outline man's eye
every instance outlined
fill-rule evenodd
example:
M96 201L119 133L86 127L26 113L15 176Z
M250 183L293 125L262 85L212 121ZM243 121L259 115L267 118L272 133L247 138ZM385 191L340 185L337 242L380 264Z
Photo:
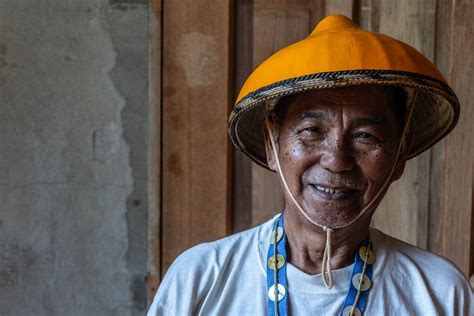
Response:
M372 138L374 137L370 134L365 132L359 132L361 133L357 133L355 136L355 138Z
M312 141L319 140L322 138L324 133L323 132L320 128L316 127L306 127L308 128L304 128L299 132L299 136L300 136L302 140Z
M377 142L377 144L380 140L375 136L369 133L365 132L358 132L360 133L356 133L353 138L356 139L369 142Z
M317 134L323 133L322 132L319 128L315 127L309 127L302 130L302 132Z

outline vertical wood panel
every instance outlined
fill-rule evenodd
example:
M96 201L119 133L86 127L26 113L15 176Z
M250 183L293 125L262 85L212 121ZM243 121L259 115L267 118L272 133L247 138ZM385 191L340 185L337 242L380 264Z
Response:
M146 281L148 286L147 297L148 306L150 305L158 287L160 282L160 264L161 260L160 255L161 251L160 234L160 193L161 139L161 44L161 0L154 0L150 2L149 47L149 135L149 151L148 166L149 174L148 197L148 259L147 266L148 272Z
M442 242L444 226L443 215L444 206L445 174L445 139L433 147L430 153L430 195L428 243L428 250L439 254L442 253ZM450 64L451 28L452 0L437 0L436 15L436 34L435 57L435 63L440 70L445 76L447 80L451 79L448 77Z
M456 263L467 276L469 273L472 254L470 253L471 247L473 196L472 198L473 176L472 163L474 159L474 91L472 87L472 69L474 69L474 59L472 55L474 48L474 26L472 22L474 18L474 7L470 1L455 1L452 8L451 33L450 53L451 57L448 77L460 101L462 111L458 125L451 135L446 140L445 181L444 218L445 224L443 234L442 254L448 257Z
M470 265L469 269L468 276L470 276L470 283L473 288L474 288L474 159L472 159L471 170L472 175L471 190L471 214L470 212L471 218L471 224L470 228L471 232L470 237L470 250L469 248L470 253L469 255Z
M234 87L233 100L235 100L241 87L253 68L253 60L252 56L253 52L252 40L253 36L253 0L239 0L234 2L235 21L234 36L235 42L234 49ZM252 164L249 159L233 147L232 180L233 187L232 206L233 232L240 232L252 226L252 212L251 208L252 202Z
M164 272L179 253L195 244L216 239L229 233L230 220L229 205L230 149L226 131L230 100L230 16L230 1L192 0L180 1L164 0L163 15L163 152L163 206L162 271Z
M365 30L369 30L373 32L379 32L380 24L380 4L379 0L360 0L359 3L357 17L358 15L358 25Z
M403 177L398 181L392 184L374 216L373 222L374 226L391 235L426 249L428 241L429 191L429 178L430 152L428 151L408 162ZM377 6L379 18L378 27L380 32L401 40L409 44L417 49L430 59L434 59L436 15L436 0L416 1L402 0L404 1L380 1ZM368 20L364 15L359 18ZM369 19L374 17L370 15Z

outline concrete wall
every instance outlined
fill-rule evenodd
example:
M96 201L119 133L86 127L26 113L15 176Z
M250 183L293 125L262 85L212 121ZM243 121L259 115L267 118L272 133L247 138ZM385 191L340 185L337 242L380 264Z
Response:
M0 198L0 315L119 315L144 314L146 290L144 279L146 271L147 199L147 168L148 8L147 1L93 0L12 0L0 2Z

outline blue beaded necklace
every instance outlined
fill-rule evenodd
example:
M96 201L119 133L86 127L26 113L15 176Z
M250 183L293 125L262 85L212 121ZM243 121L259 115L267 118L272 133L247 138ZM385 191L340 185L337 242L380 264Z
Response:
M270 238L270 244L267 257L267 262L268 310L268 315L273 316L284 316L288 315L288 297L286 273L287 256L286 251L286 235L284 231L283 220L283 215L281 215L275 220ZM349 288L340 316L356 316L363 315L366 306L371 283L373 270L372 268L375 258L371 249L371 244L368 239L364 239L359 245L355 256L355 260L351 278L350 277Z

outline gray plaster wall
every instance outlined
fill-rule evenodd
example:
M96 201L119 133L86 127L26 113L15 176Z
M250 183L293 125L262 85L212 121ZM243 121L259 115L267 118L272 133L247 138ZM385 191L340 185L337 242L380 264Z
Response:
M0 5L0 305L0 315L143 315L146 308L146 290L145 281L147 253L147 188L148 70L148 1L102 0L1 0Z

